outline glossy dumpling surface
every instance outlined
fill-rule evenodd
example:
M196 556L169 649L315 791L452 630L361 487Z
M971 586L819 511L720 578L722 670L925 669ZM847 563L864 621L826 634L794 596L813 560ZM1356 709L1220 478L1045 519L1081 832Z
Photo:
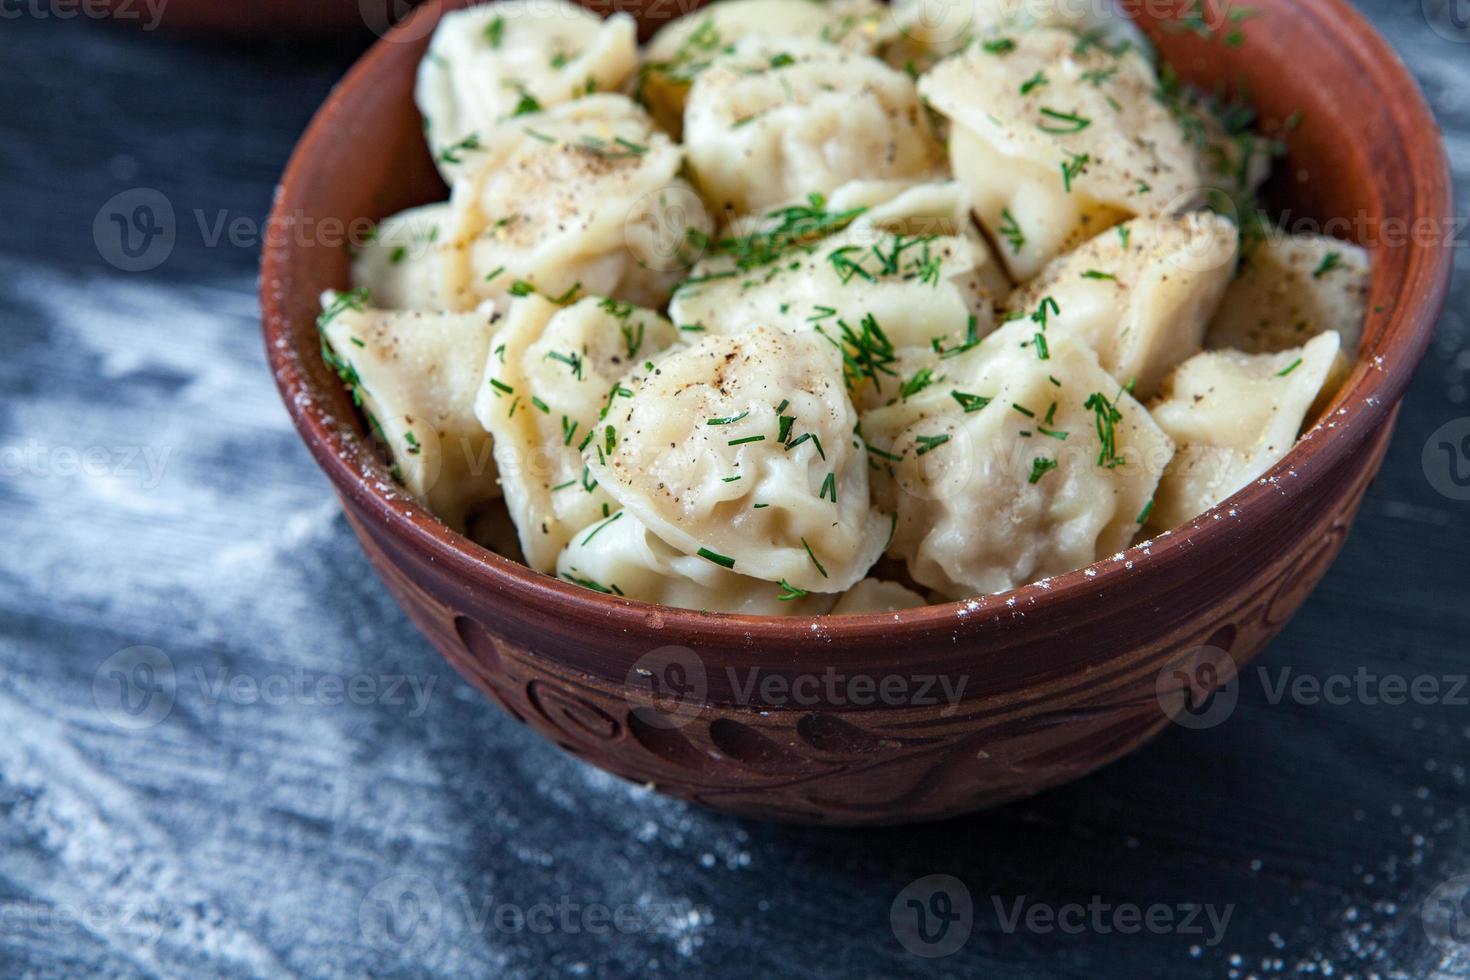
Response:
M1366 315L1371 276L1370 257L1364 248L1323 235L1270 235L1246 251L1239 274L1226 293L1205 341L1213 349L1231 348L1251 353L1270 353L1294 348L1320 333L1334 330L1340 335L1344 352L1350 356L1357 352Z
M933 133L911 77L871 57L847 54L834 47L803 51L800 57L773 48L771 39L749 37L699 75L689 94L684 123L684 142L705 202L721 220L778 206L816 193L825 194L854 179L924 179L940 173L944 154Z
M831 611L831 615L853 615L892 612L925 606L928 602L925 598L904 586L897 583L871 578L861 581L839 599Z
M468 269L459 263L446 261L441 245L455 236L456 215L447 202L407 210L380 222L370 240L358 249L354 257L352 277L354 287L369 290L375 308L429 312L466 309L476 304L476 294L468 281Z
M660 307L698 255L685 254L690 219L704 219L698 195L679 175L683 153L634 102L621 95L597 95L503 123L492 132L453 185L450 202L407 211L383 222L375 238L355 259L354 285L371 289L380 305L397 309L466 311L486 300L501 302L531 289L557 299L606 294L641 305Z
M985 243L962 236L905 235L860 222L848 229L746 269L736 256L719 256L696 267L694 277L676 292L671 303L671 317L681 326L695 327L714 335L735 335L761 325L796 332L817 330L836 340L847 330L861 330L865 320L875 324L893 347L930 346L931 342L966 336L973 319L982 335L993 327L993 297L987 286L987 267L993 269Z
M324 312L320 322L329 363L352 386L375 434L385 442L396 473L408 491L449 526L461 531L474 506L500 496L490 438L475 417L474 404L484 373L485 361L500 319L489 307L468 314L436 314L368 309L359 294L327 293L323 298Z
M514 299L490 354L475 408L480 423L495 437L494 451L507 506L517 529L527 565L548 573L575 531L613 510L613 500L599 487L582 462L582 452L592 439L603 412L637 383L644 365L676 341L676 330L658 313L604 298L590 297L564 308L535 295Z
M592 472L608 493L674 548L744 575L815 592L840 593L860 581L883 550L890 524L870 507L867 456L853 434L858 420L844 387L841 356L832 345L814 333L790 334L768 328L758 328L735 337L711 337L663 357L627 399L618 399L585 455Z
M559 0L500 0L446 14L440 21L419 72L415 98L424 117L429 145L446 180L470 166L491 140L491 131L504 121L598 92L619 91L636 67L636 23L627 13L616 13L605 19L579 6Z
M1140 517L1173 453L1172 444L1143 408L1102 369L1090 347L1061 328L1050 327L1044 358L1035 342L1035 324L1015 322L994 333L973 350L943 363L943 372L919 394L863 415L863 435L872 448L877 504L898 514L890 555L906 561L913 580L952 599L1005 591L1037 579L1070 571L1126 548L1138 529Z
M713 612L774 616L821 616L830 610L836 597L819 593L806 594L759 579L747 577L696 556L690 556L664 542L625 509L578 530L555 563L558 577L603 593L656 604Z
M997 242L1015 280L1028 280L1059 254L1130 216L1185 210L1201 192L1205 182L1199 151L1158 96L1159 80L1149 61L1133 47L1121 50L1086 41L1067 30L1039 29L1015 33L1010 49L992 51L978 44L936 66L918 84L925 99L951 122L949 152L954 175L971 189L978 218Z
M870 53L896 30L884 6L872 0L722 0L660 28L644 50L639 69L638 96L664 128L676 136L682 131L685 102L694 79L742 39L755 37L787 39L773 45L772 56L801 42L818 42L858 53Z
M1089 35L1116 47L1125 43L1147 51L1147 40L1111 0L916 0L893 0L892 9L893 28L883 54L896 67L912 65L921 70L973 44L991 43L992 48L1004 47L1012 31L1043 27L1068 28L1082 35Z
M1340 339L1334 331L1313 338L1302 347L1270 354L1248 354L1233 350L1204 352L1185 362L1169 378L1159 399L1152 406L1154 417L1180 448L1162 481L1149 525L1159 531L1185 524L1262 475L1291 449L1315 405L1320 405L1340 380L1345 363L1340 356Z
M676 262L664 263L659 238L660 195L675 194L697 202L692 190L677 176L683 160L678 146L654 128L645 111L621 95L601 95L583 99L506 124L496 133L497 147L474 173L457 182L451 204L459 216L460 238L446 244L446 261L463 262L478 297L502 300L529 286L549 297L608 296L654 308L664 305L673 285L686 271Z
M1110 230L1049 264L1042 273L1009 298L1007 313L1068 328L1094 348L1103 367L1122 383L1132 383L1137 398L1151 398L1168 372L1201 349L1205 328L1219 305L1235 269L1239 236L1233 222L1208 212L1195 212L1176 217L1135 219Z

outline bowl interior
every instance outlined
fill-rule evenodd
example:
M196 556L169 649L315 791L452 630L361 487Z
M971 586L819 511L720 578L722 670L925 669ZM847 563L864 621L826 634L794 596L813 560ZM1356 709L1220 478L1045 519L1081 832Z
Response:
M1285 508L1306 506L1310 486L1384 427L1429 342L1446 290L1450 252L1444 239L1453 217L1448 171L1438 131L1411 77L1386 42L1343 0L1254 0L1255 15L1239 25L1245 43L1227 44L1228 27L1201 37L1177 18L1192 3L1139 4L1126 2L1166 59L1185 81L1213 90L1248 94L1267 130L1279 130L1295 115L1301 123L1283 135L1288 151L1269 187L1268 200L1293 229L1311 228L1359 242L1373 251L1374 273L1363 352L1327 418L1272 471L1295 476L1292 494L1252 485L1225 503L1267 524ZM405 548L425 550L476 587L558 607L569 618L599 628L643 628L654 619L735 644L769 640L794 650L803 643L811 622L709 614L651 607L590 592L530 571L451 533L424 511L390 490L391 481L337 379L320 360L315 324L319 292L348 285L350 259L340 236L405 208L442 199L447 195L425 146L413 95L415 73L437 18L470 0L450 0L422 5L361 60L315 118L289 166L277 201L261 277L267 347L280 388L302 434L339 491L390 528ZM1228 562L1243 525L1204 516L1126 563L1106 562L1009 595L1064 612L1068 600L1094 596L1111 585L1182 573L1190 562ZM1006 596L892 614L828 620L827 640L873 635L951 638L960 622L1001 606ZM1433 223L1433 234L1393 237L1392 231L1417 219ZM645 33L668 16L667 7L643 4ZM1205 20L1228 25L1227 9L1207 2Z

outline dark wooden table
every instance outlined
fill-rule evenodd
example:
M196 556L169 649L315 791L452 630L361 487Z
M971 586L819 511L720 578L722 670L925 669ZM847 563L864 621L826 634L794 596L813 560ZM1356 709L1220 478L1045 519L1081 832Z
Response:
M1453 688L1470 663L1470 505L1439 493L1448 471L1426 471L1421 452L1439 426L1470 415L1470 265L1464 264L1438 339L1405 404L1394 446L1343 556L1301 615L1242 682L1235 711L1216 728L1176 731L1098 775L1029 803L942 825L874 832L823 832L746 823L696 810L624 784L564 756L494 710L428 648L380 588L279 404L260 353L254 292L259 226L295 136L362 43L232 45L179 39L54 15L62 6L8 4L0 32L0 608L0 975L75 976L1066 976L1465 976L1470 969L1470 903L1456 877L1470 872L1470 692ZM1377 0L1365 5L1416 71L1441 117L1464 196L1470 200L1470 46L1431 30L1417 1ZM890 925L890 907L912 881L940 873L973 906L969 939L951 956L926 960L906 951ZM106 247L107 216L162 197L174 211L172 247L161 264ZM1352 679L1345 704L1275 694L1280 681ZM1445 679L1427 703L1386 704L1372 694L1420 677Z

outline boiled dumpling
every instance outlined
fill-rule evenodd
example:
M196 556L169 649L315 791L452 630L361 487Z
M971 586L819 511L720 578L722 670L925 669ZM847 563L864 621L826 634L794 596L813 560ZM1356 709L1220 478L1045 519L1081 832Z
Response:
M924 597L897 583L870 578L860 582L841 597L831 611L831 615L852 615L893 612L928 605Z
M354 287L369 290L374 306L383 309L431 312L471 308L478 302L468 280L468 270L461 264L445 260L441 244L454 238L456 216L447 202L407 210L380 222L370 240L359 249L354 258L352 277Z
M710 337L663 357L626 399L617 399L585 455L592 472L607 492L671 546L741 574L814 592L840 593L860 581L882 552L891 523L870 508L866 453L853 434L858 419L844 388L841 357L834 347L815 333L789 334L771 328L757 328L735 337Z
M974 244L978 262L976 270L986 291L998 301L1011 291L1012 285L1004 266L995 256L973 217L972 198L964 184L953 180L914 182L890 181L854 181L835 189L828 202L829 210L841 212L860 207L865 208L855 223L905 236L945 236L966 238Z
M1274 157L1285 151L1279 142L1257 134L1246 127L1255 121L1253 113L1242 114L1240 105L1228 106L1203 91L1182 84L1169 66L1160 65L1161 85L1159 97L1179 121L1194 145L1199 149L1205 186L1200 200L1212 209L1235 216L1242 222L1264 220L1258 210L1257 192L1270 175Z
M638 95L660 125L676 137L682 131L685 102L694 79L741 39L749 37L786 38L785 48L799 47L798 42L819 42L861 53L870 53L893 33L893 25L884 6L872 0L721 0L691 15L678 18L658 31L647 45L639 70Z
M954 174L973 194L977 217L992 236L1015 279L1023 282L1038 273L1052 258L1129 217L1189 209L1205 183L1198 149L1158 97L1159 79L1143 54L1083 42L1066 30L1042 29L1016 33L1012 49L995 53L980 44L939 64L918 83L925 100L952 122L949 151Z
M450 527L463 531L467 517L477 505L500 496L490 437L475 418L474 401L484 375L485 362L500 318L488 306L469 314L434 314L366 309L362 293L328 293L323 296L324 312L320 320L327 362L350 384L374 433L386 443L395 471L408 491Z
M696 201L692 189L677 176L683 162L679 147L655 129L644 111L624 96L601 94L507 124L498 131L496 153L487 153L479 168L456 184L452 205L460 215L461 238L445 245L446 260L466 263L477 296L499 300L533 289L548 297L565 301L580 295L610 296L650 308L661 307L684 269L657 261L662 254L658 201L660 195L681 193Z
M508 508L518 530L526 563L538 571L551 572L573 532L614 509L612 499L599 487L582 462L582 452L593 439L599 421L614 399L627 396L647 363L675 342L678 332L659 314L610 299L589 297L564 309L536 295L513 300L489 360L476 404L477 419L495 437L494 452Z
M1045 347L1035 343L1036 323L1003 326L974 349L946 362L943 377L909 399L864 414L861 427L875 465L874 487L877 504L898 514L889 555L906 561L913 580L951 599L1000 592L1049 576L1074 570L1127 547L1173 451L1170 441L1136 400L1102 369L1088 345L1062 328L1049 327Z
M382 223L376 241L359 256L353 272L356 285L380 289L393 308L465 311L488 299L499 302L534 290L563 301L586 295L608 295L643 306L659 307L697 256L685 256L684 226L671 246L669 224L680 209L701 208L696 193L678 174L683 163L681 150L654 127L645 112L625 96L599 94L500 125L469 168L455 183L449 203L406 212Z
M576 532L556 562L557 577L596 591L655 604L713 612L775 616L816 616L825 614L832 607L835 596L807 592L744 576L697 556L688 555L663 542L627 510L621 510Z
M1329 396L1344 369L1338 333L1327 331L1299 348L1268 354L1248 354L1232 350L1204 352L1187 361L1172 374L1152 410L1155 419L1180 447L1160 484L1149 524L1151 529L1169 529L1188 522L1261 476L1293 447L1308 415Z
M1239 276L1230 286L1205 339L1211 349L1232 348L1250 353L1270 353L1296 347L1318 334L1331 330L1340 335L1344 352L1351 356L1358 350L1366 314L1371 275L1369 254L1361 247L1325 236L1306 234L1276 234L1256 243L1243 257Z
M1066 28L1116 48L1127 44L1148 52L1148 42L1131 20L1109 0L929 0L893 0L892 16L898 37L884 49L884 58L896 67L912 66L916 70L926 70L938 61L975 43L988 44L993 52L1004 52L1012 41L1004 32L1044 27Z
M975 270L975 247L964 239L946 238L922 243L884 233L867 235L854 231L822 241L817 251L766 270L755 270L736 279L713 279L677 292L670 313L684 326L719 335L737 335L762 325L793 332L815 332L841 351L849 396L866 408L896 396L913 373L929 366L937 350L955 349L986 335L995 327L991 300ZM871 247L886 256L901 255L887 274ZM851 267L835 266L832 257L852 263ZM934 269L924 274L913 270L920 265ZM865 270L861 279L853 268Z
M787 250L765 249L762 245L786 233L782 230L855 214L853 210L785 209L781 227L723 243L725 251L695 267L695 274L673 296L669 315L682 327L717 335L735 335L763 325L792 332L817 331L837 343L868 328L875 343L889 349L943 344L973 334L984 335L993 327L995 296L987 284L995 282L995 265L984 242L966 235L900 234L859 218L843 231Z
M1132 382L1136 397L1150 399L1168 372L1201 349L1205 328L1218 307L1235 269L1239 237L1235 224L1210 212L1197 212L1170 218L1139 218L1116 227L1057 260L1007 301L1008 314L1068 328L1093 347L1103 367L1120 382Z
M445 15L437 28L419 72L415 97L425 120L426 134L437 163L448 182L466 167L475 167L477 157L488 149L492 130L504 120L553 107L593 93L620 90L636 67L636 23L627 13L616 13L605 19L579 6L559 0L500 0Z
M813 193L826 194L854 179L926 179L943 171L943 150L935 138L911 78L871 57L847 54L834 47L828 53L813 51L800 58L773 54L770 39L749 37L701 73L690 91L685 116L684 140L698 186L713 211L723 219L767 210Z

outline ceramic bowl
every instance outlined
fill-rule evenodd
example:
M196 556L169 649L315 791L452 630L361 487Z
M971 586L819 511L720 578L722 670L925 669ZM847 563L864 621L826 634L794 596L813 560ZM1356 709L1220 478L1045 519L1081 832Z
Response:
M321 290L348 284L349 260L339 243L313 239L322 222L377 218L446 196L423 142L411 87L431 26L454 4L429 3L366 54L318 113L290 161L276 202L261 283L265 339L275 379L302 437L340 496L348 519L387 586L437 649L506 712L567 751L623 777L721 810L785 821L852 825L927 821L1013 800L1077 778L1137 748L1175 720L1200 725L1219 701L1208 697L1285 626L1336 557L1388 444L1399 401L1429 342L1444 300L1452 254L1439 233L1388 236L1394 218L1438 230L1452 227L1451 185L1439 131L1410 74L1383 38L1343 0L1256 0L1239 47L1146 17L1139 22L1185 79L1208 87L1245 82L1264 120L1304 113L1269 193L1296 218L1348 218L1334 230L1373 248L1374 276L1362 356L1328 413L1268 476L1183 528L1095 565L1012 593L894 614L812 620L711 615L607 597L534 572L458 536L397 492L337 379L319 358L315 319Z

